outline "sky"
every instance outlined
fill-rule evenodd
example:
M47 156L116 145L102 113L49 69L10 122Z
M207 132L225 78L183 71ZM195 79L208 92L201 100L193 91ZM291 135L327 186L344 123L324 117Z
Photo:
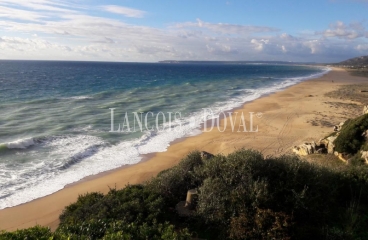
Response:
M260 61L259 60L333 63L359 56L368 55L368 0L203 0L107 0L103 1L85 0L0 0L0 59L55 60L142 62L155 62L163 60Z

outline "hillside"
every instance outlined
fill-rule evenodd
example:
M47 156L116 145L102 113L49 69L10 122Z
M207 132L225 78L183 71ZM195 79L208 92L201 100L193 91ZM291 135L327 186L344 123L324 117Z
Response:
M334 64L334 65L346 67L353 68L367 68L368 66L368 56L360 56L362 57L358 57L346 60L339 63Z

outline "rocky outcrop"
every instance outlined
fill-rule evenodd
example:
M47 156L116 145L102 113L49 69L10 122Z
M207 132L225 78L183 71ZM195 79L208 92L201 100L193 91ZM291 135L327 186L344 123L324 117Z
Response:
M332 154L334 154L335 148L334 140L335 141L337 137L337 136L330 136L322 140L325 145L326 149L327 149L327 153Z
M304 156L309 155L315 153L317 149L316 148L316 143L314 142L310 143L305 143L298 146L294 146L293 148L293 152L300 156Z
M360 151L361 155L361 158L364 159L366 164L368 164L368 151Z
M339 124L334 126L333 131L336 132L340 132L342 127L344 124L344 122L342 122Z
M363 108L363 115L368 113L368 105L365 105Z
M305 143L298 146L294 146L292 150L295 153L300 156L306 156L312 154L319 154L324 153L333 154L341 160L348 164L355 160L356 154L360 154L360 156L368 165L368 151L350 152L337 152L335 149L335 140L340 136L341 136L343 143L338 143L341 145L348 144L352 141L354 141L354 139L345 135L349 135L350 131L354 132L354 128L353 130L349 129L353 126L357 129L359 129L359 134L366 139L365 140L364 145L359 146L354 149L364 148L363 147L367 148L368 144L368 129L362 131L362 127L368 128L366 123L368 120L368 116L365 116L354 119L351 119L347 127L343 129L345 122L342 122L337 125L335 125L333 129L334 133L329 136L322 139L317 142ZM365 105L363 109L363 115L368 113L368 105ZM359 135L355 136L359 138Z
M368 140L368 130L365 130L367 131L363 132L362 136L364 137L367 142Z
M292 150L295 153L300 156L306 156L312 154L325 154L329 153L330 154L334 154L335 147L334 142L337 137L338 136L331 136L326 138L325 138L318 141L318 143L313 142L309 143L307 142L302 144L298 146L294 146Z

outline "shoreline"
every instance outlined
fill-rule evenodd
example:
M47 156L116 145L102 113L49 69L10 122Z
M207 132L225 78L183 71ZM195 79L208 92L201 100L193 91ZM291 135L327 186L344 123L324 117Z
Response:
M152 157L157 152L166 151L167 147L173 144L183 141L188 137L196 136L202 133L204 124L210 125L216 128L221 120L229 115L236 109L240 108L245 104L255 100L283 90L302 81L313 79L323 75L330 71L331 68L319 66L308 66L319 71L300 76L295 76L288 78L278 78L281 82L278 84L268 84L268 87L259 87L249 92L243 88L247 88L243 85L236 86L241 90L241 94L236 94L233 99L229 99L222 102L222 107L218 106L216 100L205 108L193 112L194 125L203 119L203 109L209 113L213 111L213 119L209 119L204 123L200 123L196 126L185 126L184 130L186 134L165 133L164 138L169 138L174 136L175 140L171 140L160 142L161 147L157 148L152 145L148 151L145 145L149 146L151 142L155 142L155 136L143 142L144 154L139 153L140 144L131 143L134 139L127 140L132 144L130 151L138 151L134 157L134 163L132 163L117 151L113 154L119 158L120 154L124 165L118 164L111 165L103 162L97 163L96 168L87 168L87 172L80 168L65 179L62 175L57 175L47 181L47 184L37 183L31 186L2 199L0 209L3 209L16 206L50 195L67 187L72 186L81 182L106 175L117 169L122 169L146 160ZM190 125L192 121L186 115L184 122ZM32 141L32 145L36 145L38 138L28 138ZM24 138L14 141L23 144ZM272 79L275 77L260 77ZM96 165L96 160L91 163Z
M339 122L338 118L325 112L329 110L329 106L317 106L323 104L323 100L329 99L322 95L335 89L340 85L357 83L368 79L362 77L352 76L344 70L333 68L330 72L320 77L307 80L285 88L274 93L269 94L245 103L240 107L228 111L234 113L238 111L247 114L251 112L263 112L264 116L258 119L254 118L254 124L259 126L259 133L226 131L220 133L216 127L212 132L204 132L198 135L180 138L174 141L165 152L146 154L139 163L125 166L88 177L66 186L62 189L50 195L13 207L0 210L0 230L14 230L29 227L38 224L51 227L54 231L58 224L58 217L65 206L76 201L79 194L96 191L107 193L110 187L123 188L127 183L134 184L141 183L148 180L159 172L175 165L189 152L195 150L206 151L216 154L228 154L241 147L257 149L266 155L278 155L291 152L289 146L296 145L300 142L313 138L327 132L331 132L330 128L319 126L313 126L305 121L314 116L320 116L314 111L326 113L334 120L334 125ZM229 117L220 120L220 126L226 124L230 127ZM246 126L249 126L249 118L246 114L245 118ZM239 126L240 122L235 120L235 125Z

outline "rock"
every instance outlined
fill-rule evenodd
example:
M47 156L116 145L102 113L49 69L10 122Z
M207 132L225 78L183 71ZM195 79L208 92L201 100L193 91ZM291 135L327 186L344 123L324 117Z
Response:
M368 140L368 130L367 130L365 131L364 131L362 135L366 140L367 142Z
M327 153L332 154L334 154L334 150L335 146L333 142L334 142L337 137L338 136L330 136L330 137L319 140L318 144L318 148L325 148Z
M363 108L363 115L368 113L368 105L365 105Z
M327 149L323 147L319 148L318 148L315 153L320 154L327 154Z
M334 152L335 146L333 142L336 140L337 136L331 136L326 139L328 142L327 147L327 151L329 154L333 154Z
M300 156L303 156L308 155L308 154L303 147L299 146L294 146L292 150L294 153Z
M310 143L305 143L298 146L294 146L292 151L298 155L300 156L304 156L312 154L316 152L316 143L314 142Z
M207 160L210 159L214 157L214 155L205 151L202 151L201 153L201 157L203 160Z
M368 151L360 151L361 155L361 158L364 159L366 164L368 164Z
M185 207L190 208L188 209L193 210L196 206L196 205L198 198L198 193L197 189L190 189L192 190L188 190L187 194Z
M329 143L327 139L320 139L318 142L317 146L321 148L326 148L327 150L328 143Z
M340 132L342 127L343 126L345 122L340 122L339 124L334 126L333 131L336 132Z
M346 163L348 163L348 159L345 155L341 153L335 152L335 155L341 160Z

